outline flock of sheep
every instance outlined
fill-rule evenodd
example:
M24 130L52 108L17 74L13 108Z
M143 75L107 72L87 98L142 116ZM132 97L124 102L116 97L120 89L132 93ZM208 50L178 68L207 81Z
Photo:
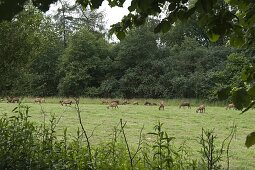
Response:
M106 100L102 100L102 104L108 104L107 108L109 109L110 107L112 108L116 108L114 109L118 108L118 105L120 105L120 101L118 100L110 100L112 101ZM190 102L189 102L184 101L179 104L179 108L183 108L188 107L186 108L191 108L191 106ZM201 105L196 109L196 113L205 113L205 105L201 104L203 105ZM159 102L159 110L164 110L165 106L164 101ZM235 105L233 103L226 105L226 110L229 109L235 109ZM157 106L158 104L154 103L153 103L146 101L144 104L144 105L149 106ZM125 99L122 103L122 105L131 104L131 103L126 100ZM140 104L136 101L132 103L134 104L132 105L136 105Z
M102 100L101 104L106 104L108 105L107 108L118 108L118 105L123 104L121 105L131 104L135 105L139 105L138 101L134 101L133 103L129 102L131 101L125 100L121 102L118 100ZM59 102L62 106L65 105L65 106L74 104L80 101L79 100L79 99L74 98L74 101L70 99L64 99L59 101ZM160 101L159 105L156 103L152 103L147 101L143 104L146 106L159 106L159 110L164 110L165 106L164 101ZM7 103L13 103L17 102L17 104L20 100L19 97L9 96L5 99L7 99ZM188 107L186 108L191 108L191 106L190 102L189 102L184 101L179 104L179 108L183 108ZM196 113L205 113L205 105L201 104L196 110ZM45 101L46 100L42 97L37 97L34 99L34 103L44 103ZM235 109L235 105L232 103L231 103L226 106L226 110L229 109Z
M114 100L110 101L102 100L102 104L108 104L107 108L109 109L110 107L112 108L116 108L114 109L118 108L119 103L120 104L119 100ZM191 106L189 102L182 102L181 104L180 102L179 108L184 107L182 108L186 107L191 108ZM205 107L204 105L200 105L197 109L196 112L199 113L197 112L204 113L205 111ZM159 102L159 110L164 110L165 106L164 101ZM157 106L158 104L154 103L152 103L147 101L143 104L146 106ZM126 100L122 103L122 105L131 104L131 103ZM133 105L137 105L139 104L136 100L134 103L133 101Z

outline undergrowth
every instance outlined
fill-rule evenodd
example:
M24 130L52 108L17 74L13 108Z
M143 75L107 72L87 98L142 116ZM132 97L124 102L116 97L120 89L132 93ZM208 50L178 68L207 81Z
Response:
M143 128L141 128L137 142L136 147L130 147L125 130L126 123L121 119L119 123L112 129L112 138L110 142L104 143L91 147L90 142L90 137L87 131L82 125L80 117L81 131L79 128L75 136L67 136L67 129L64 130L61 138L57 137L55 129L60 119L53 114L49 122L43 122L39 126L29 120L29 106L20 105L12 110L17 115L9 117L6 113L1 117L0 122L0 169L11 170L43 170L47 169L52 170L66 169L71 170L85 169L120 170L130 169L159 170L164 169L168 170L193 169L230 169L229 161L226 168L221 166L225 156L229 160L229 146L235 133L234 127L227 138L219 146L215 144L216 137L211 130L204 131L203 129L198 141L201 145L201 159L195 159L191 157L185 144L178 147L174 146L173 141L178 140L171 136L163 129L163 124L159 122L154 128L154 131L148 133L152 139L150 142L143 138ZM80 114L78 101L76 101L76 105L78 116Z

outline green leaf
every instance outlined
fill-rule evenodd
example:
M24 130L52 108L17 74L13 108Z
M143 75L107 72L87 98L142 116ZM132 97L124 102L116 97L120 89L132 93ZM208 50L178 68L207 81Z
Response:
M199 0L201 1L201 5L202 5L204 11L207 12L211 12L211 11L213 7L214 2L212 2L216 0Z
M247 91L250 96L255 96L255 85L252 85Z
M244 37L242 36L234 36L232 37L231 37L230 41L230 45L236 47L241 47L245 42Z
M81 4L83 8L86 9L86 8L89 3L87 0L76 0L76 3L80 4L80 6Z
M171 27L171 25L169 21L165 21L163 22L162 20L162 28L161 29L163 33L165 33L169 31Z
M242 73L242 80L249 83L254 81L255 79L255 67L252 65L248 66L246 66Z
M146 1L143 0L139 0L138 3L138 7L143 10L145 11L149 9L150 8L151 8L153 1L154 0L144 0Z
M162 28L161 24L162 25L161 23L157 25L154 29L154 33L159 33L161 30L161 26Z
M209 32L208 34L207 32L208 38L209 36L210 41L215 42L220 38L220 35L218 34L214 34L216 33Z
M137 0L133 0L131 3L131 4L128 8L129 11L131 12L135 10L137 8L138 4L137 5Z
M255 103L255 101L252 101L254 102L250 102L252 103L246 108L241 112L244 113L250 109L254 107Z
M248 148L254 145L255 143L255 132L250 133L247 137L246 136L245 146Z
M12 111L13 112L15 112L18 108L19 107L15 107Z
M236 108L240 110L244 108L245 107L249 106L250 102L250 97L247 92L245 88L241 87L239 88L233 88L231 92L232 94L232 100L235 105Z
M116 35L119 40L123 40L124 39L126 35L125 36L125 32L121 31L119 31L119 33L118 31Z
M168 7L169 10L172 11L177 8L175 7L177 6L176 3L174 3L172 2Z
M151 132L146 134L155 135L159 135L157 133Z
M91 2L93 10L94 9L96 9L100 7L103 1L104 0L92 0Z
M145 23L146 19L146 17L137 15L136 14L133 18L134 22L133 22L135 26L139 26Z

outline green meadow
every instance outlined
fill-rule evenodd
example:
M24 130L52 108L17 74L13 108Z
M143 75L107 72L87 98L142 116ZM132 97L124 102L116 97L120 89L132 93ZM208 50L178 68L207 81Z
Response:
M201 148L197 141L201 133L202 128L207 129L213 129L217 136L216 143L219 147L221 143L230 133L232 125L237 125L237 131L230 146L230 169L253 169L255 166L254 157L255 159L254 147L247 149L244 144L246 136L254 130L254 121L255 123L254 109L242 114L236 110L226 110L223 103L208 103L204 102L206 109L206 113L196 113L197 106L203 102L191 99L191 109L178 107L179 100L165 100L165 110L158 110L158 106L143 106L144 99L133 100L139 101L139 105L119 105L119 109L107 109L107 105L101 104L101 99L88 99L82 98L79 105L81 113L82 122L89 134L93 133L90 139L92 145L94 145L111 140L114 126L117 126L120 120L126 121L125 131L129 142L132 146L136 147L139 137L139 132L144 125L143 134L143 139L147 141L151 140L152 136L146 133L154 132L153 127L160 121L163 125L163 129L171 136L175 137L174 145L179 146L184 143L186 144L189 152L195 157L199 158L199 152ZM68 106L61 106L58 98L47 98L46 103L38 104L33 103L33 99L29 98L23 98L23 104L30 107L29 115L34 122L39 125L46 119L47 122L53 114L59 119L57 130L58 137L62 135L65 128L70 136L75 136L78 128L80 127L76 109L74 105ZM16 113L11 112L18 105L15 103L7 103L3 101L0 104L0 114L7 113L8 117ZM150 102L158 103L162 100L152 100L151 98Z

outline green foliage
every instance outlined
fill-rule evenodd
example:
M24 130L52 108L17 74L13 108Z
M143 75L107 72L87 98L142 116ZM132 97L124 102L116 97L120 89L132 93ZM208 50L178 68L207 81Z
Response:
M228 137L223 140L220 147L218 146L216 146L216 142L217 136L215 135L213 130L206 130L202 129L202 133L199 139L200 140L199 143L201 144L201 148L202 160L201 168L210 170L217 169L221 169L223 168L220 162L223 161L224 153L226 153L227 163L227 169L229 169L229 151L230 145L234 136L236 133L236 126L233 126L231 131ZM227 144L224 142L228 142Z
M1 10L0 17L0 22L4 20L11 20L19 13L23 10L26 4L31 2L39 9L43 11L47 11L49 8L50 4L51 4L57 1L58 0L48 0L44 1L38 0L34 0L30 1L26 0L15 0L11 1L5 0L1 0L0 7L0 12Z
M254 76L255 72L254 65L250 65L245 67L242 73L242 76L243 84L242 84L238 87L234 88L232 91L232 95L235 100L235 104L237 105L240 110L244 108L246 108L242 111L244 112L253 107L254 105L255 91L254 80ZM240 98L240 100L238 99L236 98Z
M3 76L0 86L2 95L19 95L50 96L59 94L63 96L76 96L83 95L93 97L123 97L130 98L135 97L144 98L177 98L181 97L192 98L204 98L212 100L216 99L215 94L223 88L227 88L238 83L240 68L250 61L245 56L238 53L234 54L228 58L226 56L235 51L227 47L215 46L221 44L214 44L210 43L204 32L198 26L195 20L195 16L189 19L186 24L178 22L165 35L154 35L153 30L158 21L152 19L141 27L133 30L126 34L126 39L117 44L111 45L103 39L103 34L93 31L94 29L89 24L85 24L87 28L82 29L78 26L81 20L77 21L77 30L73 35L69 35L70 41L67 41L67 47L65 51L61 45L62 38L59 35L57 30L53 27L53 23L30 5L29 4L24 12L17 16L17 20L7 23L3 23L3 30L10 30L9 34L2 34L2 41L0 40L3 52L1 57L5 64L0 70ZM19 42L20 50L13 51L12 48L5 48L5 46L11 47L13 41L9 41L13 34L17 36L14 42ZM15 29L11 29L17 23L17 27L22 25L21 35L18 34ZM72 23L65 25L70 26L70 30L74 30ZM92 14L88 16L98 18ZM12 63L10 59L18 62ZM69 7L72 10L77 7ZM19 37L24 34L24 38ZM10 58L5 57L9 54Z
M158 36L153 34L152 29L155 21L151 21L147 24L137 29L132 30L123 41L122 41L114 47L114 54L116 62L112 63L115 69L114 74L119 84L115 83L115 90L119 90L120 95L128 98L137 97L170 98L168 97L205 98L211 98L208 97L211 92L207 90L215 87L209 74L213 73L224 68L224 61L226 60L226 56L232 51L230 48L216 47L213 46L208 48L202 47L199 45L202 44L209 45L206 39L199 41L197 40L203 37L202 32L197 31L196 36L192 35L195 31L191 28L187 29L183 29L184 27L178 26L174 28L166 35ZM176 35L186 34L191 36L185 36L178 39ZM177 34L178 29L181 33Z
M200 144L202 145L201 152L203 156L202 158L203 164L207 167L203 167L206 168L209 170L217 169L221 169L222 168L220 164L219 164L221 160L222 162L223 150L223 146L220 148L216 148L215 143L216 136L214 135L212 130L204 131L206 130L202 129L202 134L200 138Z
M232 55L227 58L230 53L236 51L230 48L219 46L210 43L203 32L197 25L192 17L186 24L178 23L167 34L161 35L155 35L152 28L159 22L155 20L151 20L143 26L132 30L126 35L126 39L117 44L112 45L104 40L103 34L93 31L88 27L79 30L69 37L66 50L61 45L62 38L58 36L58 32L55 30L51 21L43 16L30 5L27 12L21 13L16 22L24 25L24 29L21 34L28 35L28 40L25 39L20 41L20 51L7 51L3 51L3 63L7 62L6 66L2 68L3 81L0 83L2 95L19 95L50 96L59 94L63 96L77 96L81 95L93 97L120 97L131 98L135 97L142 98L205 98L211 100L216 100L216 93L222 88L227 88L237 83L239 76L240 68L250 61L245 56L238 53ZM9 62L5 56L9 53L18 61L16 66L10 66ZM10 34L1 40L3 48L5 44L3 40L7 40L15 30L10 29ZM30 24L34 25L33 29L30 28ZM29 42L27 46L24 46L25 42ZM27 15L27 13L33 13L33 15ZM25 18L31 18L27 22ZM29 34L26 32L30 30Z
M142 137L141 130L139 142L137 150L131 155L132 148L129 147L124 129L126 124L121 123L121 127L115 126L113 130L113 134L111 142L107 143L103 143L93 150L93 161L91 166L88 156L88 150L87 146L83 144L84 140L84 134L77 130L77 137L70 140L67 136L67 129L65 129L62 138L57 138L55 129L60 119L57 119L53 114L48 125L45 121L39 127L29 121L29 107L27 106L20 105L12 111L19 115L10 117L4 115L0 120L0 125L1 129L0 134L1 139L0 146L0 155L1 169L86 169L184 169L197 168L196 161L188 157L186 150L182 145L179 149L174 148L173 141L174 137L169 137L167 132L163 131L162 126L163 124L159 122L154 128L155 132L149 133L154 139L152 143L145 143L143 149L141 137ZM218 156L214 150L211 156ZM128 157L130 158L133 163L129 164ZM120 136L121 132L123 134L122 139ZM42 112L43 116L45 117L44 113Z
M248 148L255 144L255 132L250 133L249 135L247 135L245 143L246 147Z
M232 89L233 87L238 86L242 84L241 80L240 80L243 67L249 63L250 59L249 57L245 56L241 53L233 53L228 56L226 61L225 62L225 66L222 70L214 71L211 77L212 78L212 82L215 84L213 89L219 98L225 100L229 100L233 102L235 102L241 96L236 95L233 95L235 94L237 89L233 90ZM230 97L231 92L233 94L232 97ZM238 104L237 108L240 108Z
M157 163L156 167L153 168L157 169L172 169L174 166L174 160L173 155L178 153L174 153L173 148L172 150L171 144L170 142L175 138L173 137L168 137L168 135L166 132L162 131L162 126L163 124L159 122L158 125L155 126L154 129L157 132L155 133L148 133L157 137L156 141L154 146L153 144L154 153L153 158Z
M57 36L51 23L47 20L43 21L45 22L42 28L40 40L40 47L35 55L33 60L29 63L28 68L29 82L29 86L32 90L30 92L31 95L38 96L48 96L57 95L57 86L59 82L59 75L58 66L59 58L62 54L63 48Z
M0 72L2 76L2 80L0 83L0 88L4 91L0 92L2 93L9 91L19 85L23 87L27 86L26 74L27 68L27 63L34 59L37 52L40 48L40 37L41 39L40 32L41 24L43 17L41 13L32 6L28 6L26 10L25 10L17 16L15 20L11 22L1 22L0 25L0 60L2 61L0 64ZM27 92L27 89L23 89L23 92ZM21 89L17 89L16 92Z
M68 1L64 0L60 0L62 1L58 1L57 5L60 6L55 13L51 14L54 21L56 28L56 30L61 38L64 47L66 47L70 37L74 31L79 31L82 27L86 26L91 30L103 32L105 28L104 27L105 23L104 18L104 14L101 12L97 11L93 11L87 8L84 8L76 2L73 6Z
M244 1L230 0L226 1L208 0L210 1L200 0L196 1L190 0L178 0L170 3L166 0L146 1L146 3L140 0L132 0L131 4L128 9L130 13L122 19L122 21L112 26L111 32L116 34L118 38L123 39L130 28L144 24L146 19L151 16L157 16L163 11L166 15L155 27L155 32L166 32L170 30L171 26L178 21L185 21L195 15L196 15L199 24L207 34L211 41L216 41L226 35L230 35L230 42L232 45L243 46L253 46L254 31L253 26L255 22L254 7L254 3L251 1ZM1 13L0 21L5 20L10 20L18 13L23 10L24 6L28 1L27 0L11 2L5 0L0 5ZM102 0L90 0L86 1L80 0L76 1L85 8L89 5L93 9L98 8L102 5ZM35 6L44 11L48 10L50 4L56 2L56 0L41 1L33 0L32 2ZM116 0L114 1L108 0L110 7L118 6L122 6L125 0Z
M48 125L45 121L41 126L37 126L29 121L28 111L29 113L29 107L21 105L12 110L19 115L10 117L4 116L0 119L0 125L1 129L0 134L1 139L0 146L0 155L1 169L17 169L15 170L24 169L129 169L131 168L146 169L144 166L149 166L155 162L154 160L146 165L143 164L143 155L139 152L141 148L136 152L137 156L132 167L128 162L126 148L124 147L124 143L120 142L119 137L118 137L121 131L117 126L113 132L113 137L111 143L104 143L95 148L93 155L93 166L89 163L88 152L88 148L83 144L84 140L83 135L78 129L77 133L77 137L70 140L67 136L67 129L65 129L62 137L58 139L56 135L56 126L60 118L58 119L53 115ZM168 163L169 153L164 158L164 153L169 147L170 138L161 138L156 140L155 144L161 142L162 155L160 160L168 169L171 168ZM164 148L165 145L163 144L166 139L168 148ZM142 154L149 154L145 149ZM181 167L183 166L177 162L175 164Z
M1 138L0 157L1 162L0 169L61 169L65 168L70 169L86 169L88 160L86 156L87 150L86 148L82 148L82 141L79 137L81 134L78 132L78 138L72 141L68 142L66 134L66 129L62 140L57 140L56 132L55 130L58 120L53 116L50 121L50 125L46 127L46 122L39 127L34 124L28 120L28 112L29 108L25 106L20 105L19 107L14 109L15 113L19 115L8 118L7 115L1 118L0 123L1 130L0 134Z
M5 116L0 119L0 124L1 130L0 134L1 138L0 156L1 162L0 168L3 169L25 169L29 166L30 162L29 158L33 155L32 152L34 151L32 147L35 141L34 136L35 127L34 127L33 123L29 122L28 119L28 107L24 107L26 108L21 108L17 109L25 110L24 113L20 111L16 111L15 108L13 111L18 114L18 116L14 116L9 119L6 114Z
M91 32L87 28L83 28L72 37L68 46L64 52L64 54L60 62L60 67L59 65L61 77L58 88L60 95L65 95L69 96L71 95L76 96L82 95L95 96L95 88L99 88L102 81L104 80L105 72L107 69L107 65L105 68L105 64L106 59L110 54L109 50L109 46L106 42L101 35ZM90 88L91 90L87 89ZM91 89L94 88L94 90Z

